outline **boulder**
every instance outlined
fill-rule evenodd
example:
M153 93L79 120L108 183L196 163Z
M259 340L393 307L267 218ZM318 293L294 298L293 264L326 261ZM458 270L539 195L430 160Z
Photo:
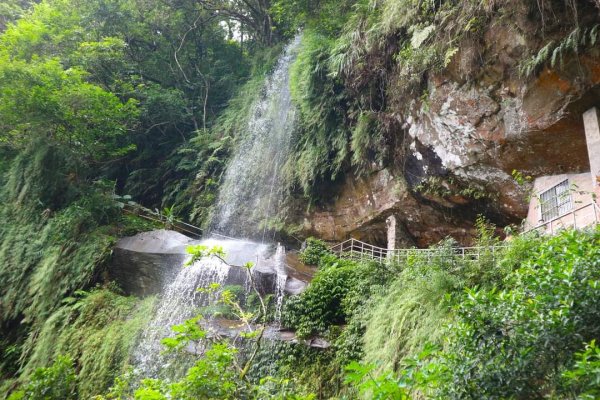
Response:
M208 247L221 246L225 253L224 261L231 266L224 284L247 286L248 272L244 265L248 262L253 262L252 274L259 291L264 294L276 292L277 275L286 275L285 291L289 294L297 294L302 292L312 277L314 270L299 263L295 254L286 255L282 252L279 256L275 253L277 246L272 244L263 244L250 241L214 237L201 240L194 240L175 231L163 230L155 230L120 239L113 250L113 256L108 266L108 278L118 283L125 293L140 296L144 296L161 293L164 285L170 282L189 258L186 250L187 246L200 244Z

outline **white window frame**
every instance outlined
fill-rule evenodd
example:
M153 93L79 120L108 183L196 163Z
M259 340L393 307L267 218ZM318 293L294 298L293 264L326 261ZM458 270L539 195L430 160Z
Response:
M573 201L569 184L569 179L567 178L540 193L538 198L539 204L539 222L545 223L568 214L573 211ZM562 202L557 201L549 210L544 210L544 205L549 202L555 199L562 199L563 195L566 201ZM551 192L555 192L549 199L544 202L543 196ZM562 191L559 193L555 193L560 186ZM552 210L556 210L555 212L549 213ZM551 215L544 215L549 214Z

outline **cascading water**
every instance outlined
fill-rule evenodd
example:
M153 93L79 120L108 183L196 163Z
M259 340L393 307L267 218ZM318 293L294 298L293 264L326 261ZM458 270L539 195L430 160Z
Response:
M207 287L212 283L222 284L228 276L229 265L217 257L211 257L200 260L189 266L179 266L180 270L173 281L165 288L153 318L142 334L141 339L133 356L137 367L137 372L144 377L156 377L162 368L168 368L174 359L172 354L164 353L161 343L161 339L172 336L171 327L197 315L198 308L215 302L219 294L218 292L208 293L201 293L196 289Z
M274 318L276 323L278 327L280 327L281 321L283 302L285 293L285 286L288 276L285 269L285 248L279 244L278 244L276 252L274 257L275 261L276 282L275 293L275 314Z
M280 188L281 170L289 155L295 115L295 110L292 104L289 86L289 71L301 38L297 37L286 48L272 73L266 81L261 96L254 105L245 132L227 169L213 216L212 229L233 236L258 236L261 230L259 226L277 213L282 197ZM157 377L160 371L174 362L174 358L162 352L161 338L172 336L171 326L179 324L197 314L199 307L216 302L217 292L210 295L198 293L198 288L206 287L213 283L225 284L230 269L228 264L217 258L212 257L198 261L190 267L178 266L179 271L173 281L165 288L153 319L146 329L134 354L136 370L140 377ZM241 266L246 262L266 259L268 245L249 242L223 240L221 234L200 243L209 246L224 245L229 264ZM278 244L272 267L276 273L275 290L276 301L275 318L277 326L281 318L284 293L287 276L285 269L285 249ZM262 238L264 244L264 228Z
M212 229L232 236L256 236L260 230L257 225L266 222L271 217L275 216L282 199L282 194L280 189L281 171L289 155L291 148L291 140L295 118L295 108L292 103L289 85L289 72L300 42L300 35L286 47L273 72L267 79L261 96L254 105L248 122L246 131L241 138L237 150L226 171L213 217Z

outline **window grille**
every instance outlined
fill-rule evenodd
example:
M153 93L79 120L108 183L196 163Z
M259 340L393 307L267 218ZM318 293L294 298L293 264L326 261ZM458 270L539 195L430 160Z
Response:
M568 180L565 180L548 190L540 194L541 216L541 220L545 222L565 214L572 210L572 202L571 195L569 191Z

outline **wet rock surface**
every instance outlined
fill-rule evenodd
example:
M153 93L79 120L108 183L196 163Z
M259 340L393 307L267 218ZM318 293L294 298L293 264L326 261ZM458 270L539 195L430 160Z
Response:
M245 325L239 321L220 318L216 318L208 321L204 321L200 324L213 336L216 337L239 338L244 333L255 331L259 327ZM302 339L298 338L293 330L278 327L274 325L268 325L265 329L263 336L264 339L269 340L281 341L296 344L300 344L315 348L325 349L330 347L330 343L325 339L318 337L307 339Z
M190 245L201 244L210 247L217 245L222 247L226 255L224 261L231 266L225 283L232 285L246 285L247 271L243 265L247 262L254 262L253 276L260 291L264 293L274 293L278 272L286 274L285 293L296 294L302 292L312 278L315 270L300 263L294 253L286 254L283 271L277 271L273 246L250 241L212 238L198 241L174 231L158 230L120 239L114 248L112 259L108 266L109 279L116 281L126 293L141 296L145 296L160 293L165 284L171 281L189 257L185 248Z

